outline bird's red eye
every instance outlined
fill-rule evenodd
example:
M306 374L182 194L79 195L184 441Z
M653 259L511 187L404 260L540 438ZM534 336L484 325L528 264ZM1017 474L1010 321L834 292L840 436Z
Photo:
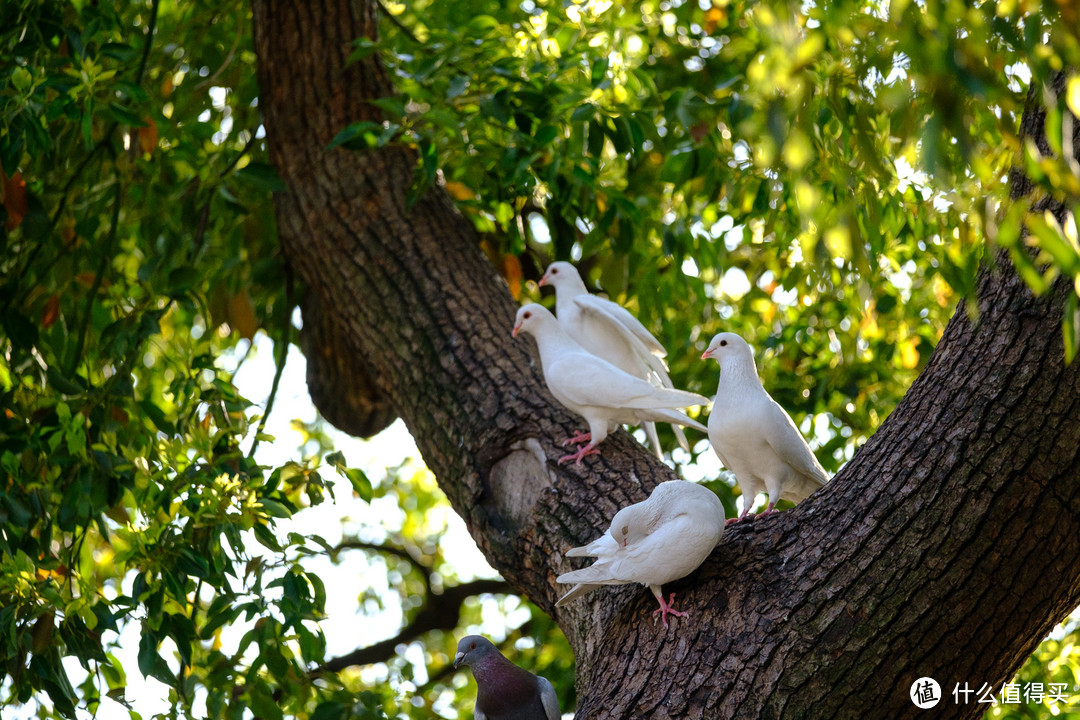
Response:
M722 340L720 343L721 346L725 346L727 345L727 341L726 340Z

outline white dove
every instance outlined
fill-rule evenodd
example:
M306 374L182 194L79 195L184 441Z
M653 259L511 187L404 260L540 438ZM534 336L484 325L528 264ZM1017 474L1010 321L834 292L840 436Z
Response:
M692 427L707 433L707 428L675 409L707 403L707 397L675 389L657 387L642 379L626 373L607 361L587 351L566 333L549 310L538 304L528 304L518 310L512 336L524 331L533 335L538 345L545 381L550 391L559 402L585 419L589 426L589 433L579 433L563 443L586 443L575 452L560 459L559 464L573 459L579 464L585 455L598 453L597 447L620 423L637 424L647 421L670 422Z
M771 513L780 498L797 503L811 494L827 481L828 477L789 415L764 389L757 374L752 349L740 336L725 332L715 336L701 359L715 358L722 370L708 425L711 445L725 467L734 474L743 496L744 504L739 520L746 516L759 492L768 493L769 503L763 514Z
M568 262L558 261L550 264L538 285L551 285L556 290L556 312L559 323L568 335L590 352L608 361L628 374L643 378L660 387L674 387L668 375L667 368L662 358L666 356L666 350L636 317L618 304L589 293L576 268ZM654 422L644 422L643 426L650 443L658 457L663 457ZM679 444L685 451L690 449L683 430L674 423L672 427Z
M648 585L660 606L652 615L659 613L666 628L666 615L684 616L688 614L673 609L674 592L665 603L661 586L690 574L706 559L719 541L725 527L725 510L718 497L706 488L684 480L660 482L647 500L626 507L615 513L609 531L587 546L574 548L566 552L566 557L589 556L598 558L592 566L559 575L557 582L577 584L557 602L559 606L602 585L637 583Z

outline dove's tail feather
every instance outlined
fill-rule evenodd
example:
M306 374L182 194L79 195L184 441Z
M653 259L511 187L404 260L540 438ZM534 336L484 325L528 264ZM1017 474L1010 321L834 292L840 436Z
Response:
M681 427L677 424L672 424L671 427L679 445L684 450L689 452L690 448L686 435Z
M603 586L594 584L586 584L582 583L576 585L556 602L556 607L560 607L575 599Z
M626 581L612 577L610 562L600 559L591 566L562 574L556 578L557 582L565 584L577 583L596 584L600 585L607 584L625 584Z
M708 430L706 426L690 418L683 413L676 410L664 408L659 408L639 412L639 417L653 421L664 422L690 427L707 434Z
M664 387L672 388L673 385L668 374L668 367L662 356L654 354L649 354L643 358L648 370L659 379Z
M650 398L656 401L655 406L664 407L685 407L701 405L708 405L708 399L699 394L674 388L662 387L656 389Z
M655 422L643 422L643 427L650 445L658 459L663 460L663 454L656 428Z

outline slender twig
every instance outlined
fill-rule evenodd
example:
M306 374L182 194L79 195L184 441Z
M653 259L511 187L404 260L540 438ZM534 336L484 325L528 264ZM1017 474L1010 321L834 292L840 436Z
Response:
M148 25L148 31L146 36L146 40L135 77L135 84L140 85L147 65L149 55L152 47L158 15L160 0L152 0L151 9L151 13Z
M339 553L345 550L367 550L383 554L392 555L405 560L413 564L419 564L418 559L411 555L408 551L403 548L356 540L344 540L339 543L327 551L332 560L336 560Z
M61 190L61 199L50 221L50 228L55 227L66 205L71 188L80 178L86 167L99 151L107 145L112 133L119 124L113 121L107 128L101 139L95 144L75 169L73 173L65 183Z
M337 561L337 556L341 551L354 549L370 551L382 554L391 555L403 559L415 567L421 574L425 587L426 592L430 595L432 593L431 568L412 555L407 549L399 547L350 539L339 543L329 550L328 553L332 561Z
M68 367L68 375L74 375L80 361L85 344L92 315L93 305L112 256L113 248L118 232L119 215L123 197L123 184L117 180L114 196L114 204L110 230L106 238L95 276L88 296L84 313L77 336L77 345Z
M197 226L193 235L192 245L198 253L202 246L206 229L209 223L211 204L215 191L225 177L248 152L256 139L256 133L252 131L249 138L239 152L218 174L219 180L210 189L208 195L201 208Z
M204 80L196 85L192 90L193 94L201 90L205 87L212 86L214 82L228 66L232 63L239 45L240 40L243 34L244 24L239 22L237 28L232 46L221 64L216 71Z
M286 265L286 306L283 313L284 321L281 336L278 341L276 364L276 368L266 406L258 425L248 456L249 460L253 458L260 441L260 436L263 432L274 404L287 359L287 353L291 341L292 325L292 310L295 305L293 294L293 280L290 268Z
M379 6L384 15L388 20L411 40L417 44L423 44L410 29L401 22L387 7L384 0L378 0Z
M235 368L229 376L229 384L235 384L235 379L246 362L252 355L254 347L254 343L249 343L243 356L239 359Z

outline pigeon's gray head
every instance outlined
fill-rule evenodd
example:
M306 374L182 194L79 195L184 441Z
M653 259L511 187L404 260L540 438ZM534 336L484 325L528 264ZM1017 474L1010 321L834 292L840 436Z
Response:
M753 352L749 345L738 335L729 332L725 332L717 335L713 338L708 348L702 355L702 359L714 358L722 366L734 360L748 363L752 368L754 364Z
M545 308L541 305L534 303L530 303L520 308L516 315L515 324L511 335L515 337L523 331L536 335L536 329L542 325L549 322L556 322L554 316Z
M544 275L538 283L539 286L551 285L557 289L561 287L579 287L584 290L584 284L577 269L571 263L563 261L556 261L549 265Z
M501 654L491 642L482 636L476 635L471 635L463 638L458 644L453 667L458 668L463 665L471 666L492 653Z

